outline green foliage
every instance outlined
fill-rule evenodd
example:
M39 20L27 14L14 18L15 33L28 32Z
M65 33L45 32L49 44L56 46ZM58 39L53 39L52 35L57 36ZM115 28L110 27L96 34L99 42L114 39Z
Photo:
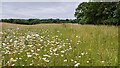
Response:
M65 19L67 20L59 19L1 19L2 22L14 23L19 24L31 25L43 23L76 23L76 20L72 19L74 20L70 19Z
M82 24L98 24L96 25L100 24L113 25L119 25L120 19L120 2L82 2L84 3L80 3L78 7L76 9L75 16L81 25Z
M80 20L79 19L79 23L84 24L86 24L88 22L88 18L86 16L82 16L84 17Z
M114 18L110 18L106 20L104 20L105 25L106 24L113 25L117 25L116 21L117 23L118 21L118 19Z

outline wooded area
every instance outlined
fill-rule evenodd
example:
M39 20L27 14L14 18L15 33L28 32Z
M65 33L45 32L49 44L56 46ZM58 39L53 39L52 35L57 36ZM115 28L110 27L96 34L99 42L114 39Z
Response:
M6 22L18 24L23 24L30 25L44 23L76 23L76 20L72 19L64 19L66 20L62 19L3 19L0 21L5 22Z
M77 22L80 24L95 24L99 25L97 24L112 25L119 25L120 23L120 2L82 2L84 3L80 3L76 10L75 15L76 19L77 17Z

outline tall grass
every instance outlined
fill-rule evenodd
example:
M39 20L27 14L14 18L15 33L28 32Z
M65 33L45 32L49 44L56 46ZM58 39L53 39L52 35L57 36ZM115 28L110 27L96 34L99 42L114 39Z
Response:
M9 24L3 23L2 30L2 32L0 32L0 35L2 35L2 56L3 54L2 62L3 66L113 66L118 65L118 56L117 58L118 52L118 27L116 26L108 26L100 25L102 26L92 25L88 25L68 24L45 24L26 26L28 25L23 25Z

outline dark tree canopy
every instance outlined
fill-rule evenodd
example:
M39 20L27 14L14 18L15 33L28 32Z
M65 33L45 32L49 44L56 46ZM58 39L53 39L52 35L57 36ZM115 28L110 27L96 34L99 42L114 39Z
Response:
M45 23L77 23L75 19L1 19L2 22L6 22L11 23L20 24L31 25Z
M91 2L119 2L120 0L88 0Z
M84 3L80 3L76 9L75 16L77 18L77 22L81 24L99 24L112 25L116 25L120 24L120 2L82 2Z

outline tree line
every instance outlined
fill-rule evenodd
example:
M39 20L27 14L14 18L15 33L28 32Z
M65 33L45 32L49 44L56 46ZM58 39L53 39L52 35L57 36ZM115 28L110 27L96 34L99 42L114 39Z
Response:
M97 25L101 24L108 25L120 25L120 2L82 2L84 3L80 3L76 9L75 16L77 18L77 22L81 24L93 24Z
M20 24L31 25L45 23L76 23L76 20L74 19L64 19L66 20L62 19L1 19L1 22L6 22L11 23Z
M88 0L91 2L119 2L120 0Z

